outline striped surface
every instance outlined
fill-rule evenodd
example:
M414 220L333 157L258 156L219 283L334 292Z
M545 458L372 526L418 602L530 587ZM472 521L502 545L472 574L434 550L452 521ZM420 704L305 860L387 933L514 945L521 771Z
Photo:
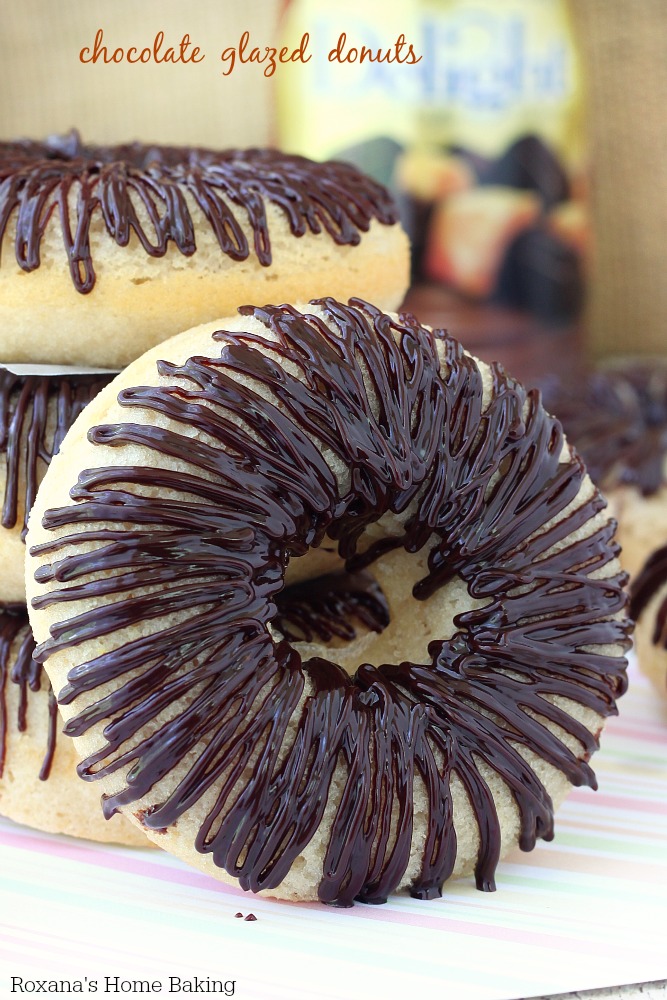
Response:
M170 977L235 980L235 997L294 1000L441 997L447 1000L524 997L666 978L667 970L667 703L660 705L643 680L633 671L630 691L621 703L621 718L610 720L596 767L601 791L575 790L558 815L555 841L525 856L518 851L499 867L497 894L481 894L467 881L447 885L444 899L427 903L399 897L384 906L338 911L315 905L290 905L256 898L216 883L160 853L101 846L40 834L0 820L0 997L10 996L10 976L38 979L98 979L98 994L104 995L104 976L161 981L163 994L168 994ZM256 923L234 918L237 911L256 914Z

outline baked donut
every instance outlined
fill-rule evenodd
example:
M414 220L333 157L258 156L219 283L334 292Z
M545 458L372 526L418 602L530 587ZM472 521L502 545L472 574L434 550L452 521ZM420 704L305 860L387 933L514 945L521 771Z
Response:
M553 375L539 383L545 407L559 418L569 439L583 456L592 479L608 499L611 514L618 520L618 540L621 546L621 562L631 577L638 573L651 552L667 540L667 363L660 359L637 361L626 359L611 366L575 373L566 381Z
M58 736L59 723L57 705L48 680L41 666L33 658L35 644L30 630L25 606L0 604L0 814L34 828L101 841L121 843L132 846L148 846L147 838L123 817L114 817L111 823L105 821L100 805L98 789L77 779L76 772L77 758L72 741Z
M643 673L652 681L655 687L663 697L667 697L667 545L652 553L641 571L632 581L630 593L630 613L636 622L635 641L638 661Z
M0 521L0 558L3 562L0 577L0 602L25 604L25 557L23 540L27 531L27 516L46 468L69 428L80 412L113 376L100 374L75 375L19 374L0 365L0 498L2 502Z
M103 788L107 816L121 810L163 848L223 880L283 898L351 905L355 899L378 903L397 890L433 898L449 876L474 871L479 889L492 889L498 857L517 842L526 850L553 834L553 808L573 785L595 785L588 759L625 683L627 628L623 583L606 506L555 421L502 367L479 363L442 331L431 332L410 315L391 316L356 298L344 305L329 298L303 306L242 307L236 315L182 334L134 363L97 397L71 430L40 488L29 526L28 587L38 648L83 761L79 772ZM370 573L383 598L355 577L348 583L346 634L327 643L316 626L295 636L312 577ZM373 598L368 621L360 620L361 593Z
M99 390L111 380L112 374L21 374L0 366L0 495L2 502L0 525L0 556L3 568L0 577L0 814L32 827L97 840L144 846L147 839L122 817L110 824L104 822L97 789L86 787L76 776L77 759L71 739L55 739L60 725L56 702L47 678L32 657L34 646L25 605L24 539L27 528L27 515L47 466L74 420Z
M408 284L409 246L388 191L350 165L336 162L319 163L267 149L216 151L134 144L106 147L84 145L74 132L47 142L0 142L0 355L16 361L46 361L122 368L160 340L235 309L241 303L271 298L286 302L313 294L346 296L358 291L393 309L402 299Z

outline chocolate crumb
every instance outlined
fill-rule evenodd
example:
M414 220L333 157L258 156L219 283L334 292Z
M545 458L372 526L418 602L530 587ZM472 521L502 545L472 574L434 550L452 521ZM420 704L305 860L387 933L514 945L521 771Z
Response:
M149 825L146 821L147 816L149 816L151 811L148 809L140 809L134 813L135 817L143 827L150 829L154 833L163 835L168 832L166 827L152 828Z

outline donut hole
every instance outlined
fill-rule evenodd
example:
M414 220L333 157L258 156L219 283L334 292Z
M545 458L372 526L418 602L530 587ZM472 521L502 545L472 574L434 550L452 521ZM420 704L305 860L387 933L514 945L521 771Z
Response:
M412 588L428 574L428 546L417 553L407 553L401 548L383 554L358 574L348 574L333 542L326 540L322 546L291 560L287 568L284 590L277 596L278 613L269 625L276 639L287 638L303 660L317 657L333 660L353 677L362 663L376 667L405 661L427 665L433 661L427 647L434 639L450 639L457 630L454 621L456 616L487 603L471 597L463 580L456 576L425 601L415 599ZM360 602L344 600L350 592L361 595Z

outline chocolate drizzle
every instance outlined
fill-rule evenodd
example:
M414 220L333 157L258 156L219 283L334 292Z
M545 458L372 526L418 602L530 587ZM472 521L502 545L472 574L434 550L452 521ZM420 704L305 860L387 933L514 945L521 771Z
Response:
M41 241L52 216L59 216L65 253L74 287L83 294L92 291L96 278L90 244L90 227L95 216L100 215L110 237L121 247L127 246L133 233L149 256L163 257L172 243L188 257L196 252L196 233L187 197L194 201L203 214L223 253L235 260L246 260L252 251L242 226L251 227L254 252L262 265L268 266L273 258L265 203L269 201L281 210L295 236L325 231L336 244L357 245L374 218L386 225L397 223L398 215L388 191L347 163L320 163L266 149L212 151L208 150L131 144L109 147L83 145L77 133L43 143L29 142L0 143L0 243L14 215L16 220L15 257L22 270L28 272L40 267Z
M6 480L0 523L3 528L10 529L16 527L22 507L22 538L27 533L27 519L36 495L42 472L57 452L67 431L81 411L113 376L90 375L32 376L16 375L0 366L0 455L4 456Z
M363 573L350 574L339 572L324 575L315 579L285 587L276 597L278 613L270 622L288 641L327 642L335 637L342 640L352 640L356 637L355 621L373 632L381 632L389 623L389 608L380 588L369 574Z
M326 903L381 902L402 882L411 854L416 784L428 799L426 841L411 893L422 899L438 895L457 858L451 783L456 777L466 791L479 831L477 887L491 891L500 850L500 821L480 762L504 779L518 806L521 848L553 835L552 800L520 751L534 751L577 784L596 785L588 760L597 739L551 697L569 698L607 717L626 686L624 658L604 650L608 643L628 648L622 574L612 571L614 522L585 527L605 505L597 492L577 500L585 469L575 453L561 463L562 427L541 408L537 391L528 392L495 365L487 395L478 365L448 335L428 331L407 314L396 321L357 299L345 305L325 298L321 314L302 315L289 306L240 309L265 327L268 336L220 331L221 356L158 364L162 384L121 390L121 405L169 418L168 427L131 422L93 427L90 440L119 449L119 467L87 469L71 492L76 504L47 512L42 523L49 531L75 525L83 533L61 535L32 549L44 560L35 578L55 588L32 601L36 609L92 598L95 608L75 611L53 627L37 656L84 645L82 664L71 670L60 701L88 703L66 725L74 736L103 721L105 744L79 767L85 779L124 773L124 787L104 800L107 816L155 791L143 821L150 829L168 827L207 794L195 847L253 891L278 886L321 824L336 771L337 793L318 896ZM357 572L390 548L429 549L428 574L412 591L423 600L458 575L465 583L476 608L455 617L452 637L431 636L428 663L361 664L353 677L329 658L302 660L290 642L270 637L288 559L323 541L335 539L349 572ZM359 546L365 528L389 512L402 515L395 536ZM123 448L139 444L156 454L155 468L123 466ZM581 754L572 753L543 721L568 731L581 745ZM118 630L140 626L136 639L113 642ZM177 768L178 781L161 794L159 781ZM342 484L324 455L348 470ZM111 683L115 690L95 698L96 688ZM86 661L87 640L99 651Z
M657 593L667 584L667 546L663 546L651 554L637 577L632 580L630 590L630 613L633 619L637 620ZM667 648L667 595L660 603L657 609L652 636L652 644Z
M49 689L49 721L45 754L38 776L41 781L49 777L55 751L58 713L56 699L40 664L33 657L35 645L24 606L0 604L0 778L2 778L6 761L7 734L10 721L7 709L7 685L11 683L17 685L19 692L19 700L15 726L22 733L27 730L29 691L38 692L44 683ZM12 666L12 649L15 653Z
M540 386L545 407L561 420L568 438L582 454L592 479L603 490L626 484L637 487L645 497L655 493L663 486L665 460L667 456L667 367L662 361L641 363L619 368L600 369L576 375L566 383L554 376L545 379Z

